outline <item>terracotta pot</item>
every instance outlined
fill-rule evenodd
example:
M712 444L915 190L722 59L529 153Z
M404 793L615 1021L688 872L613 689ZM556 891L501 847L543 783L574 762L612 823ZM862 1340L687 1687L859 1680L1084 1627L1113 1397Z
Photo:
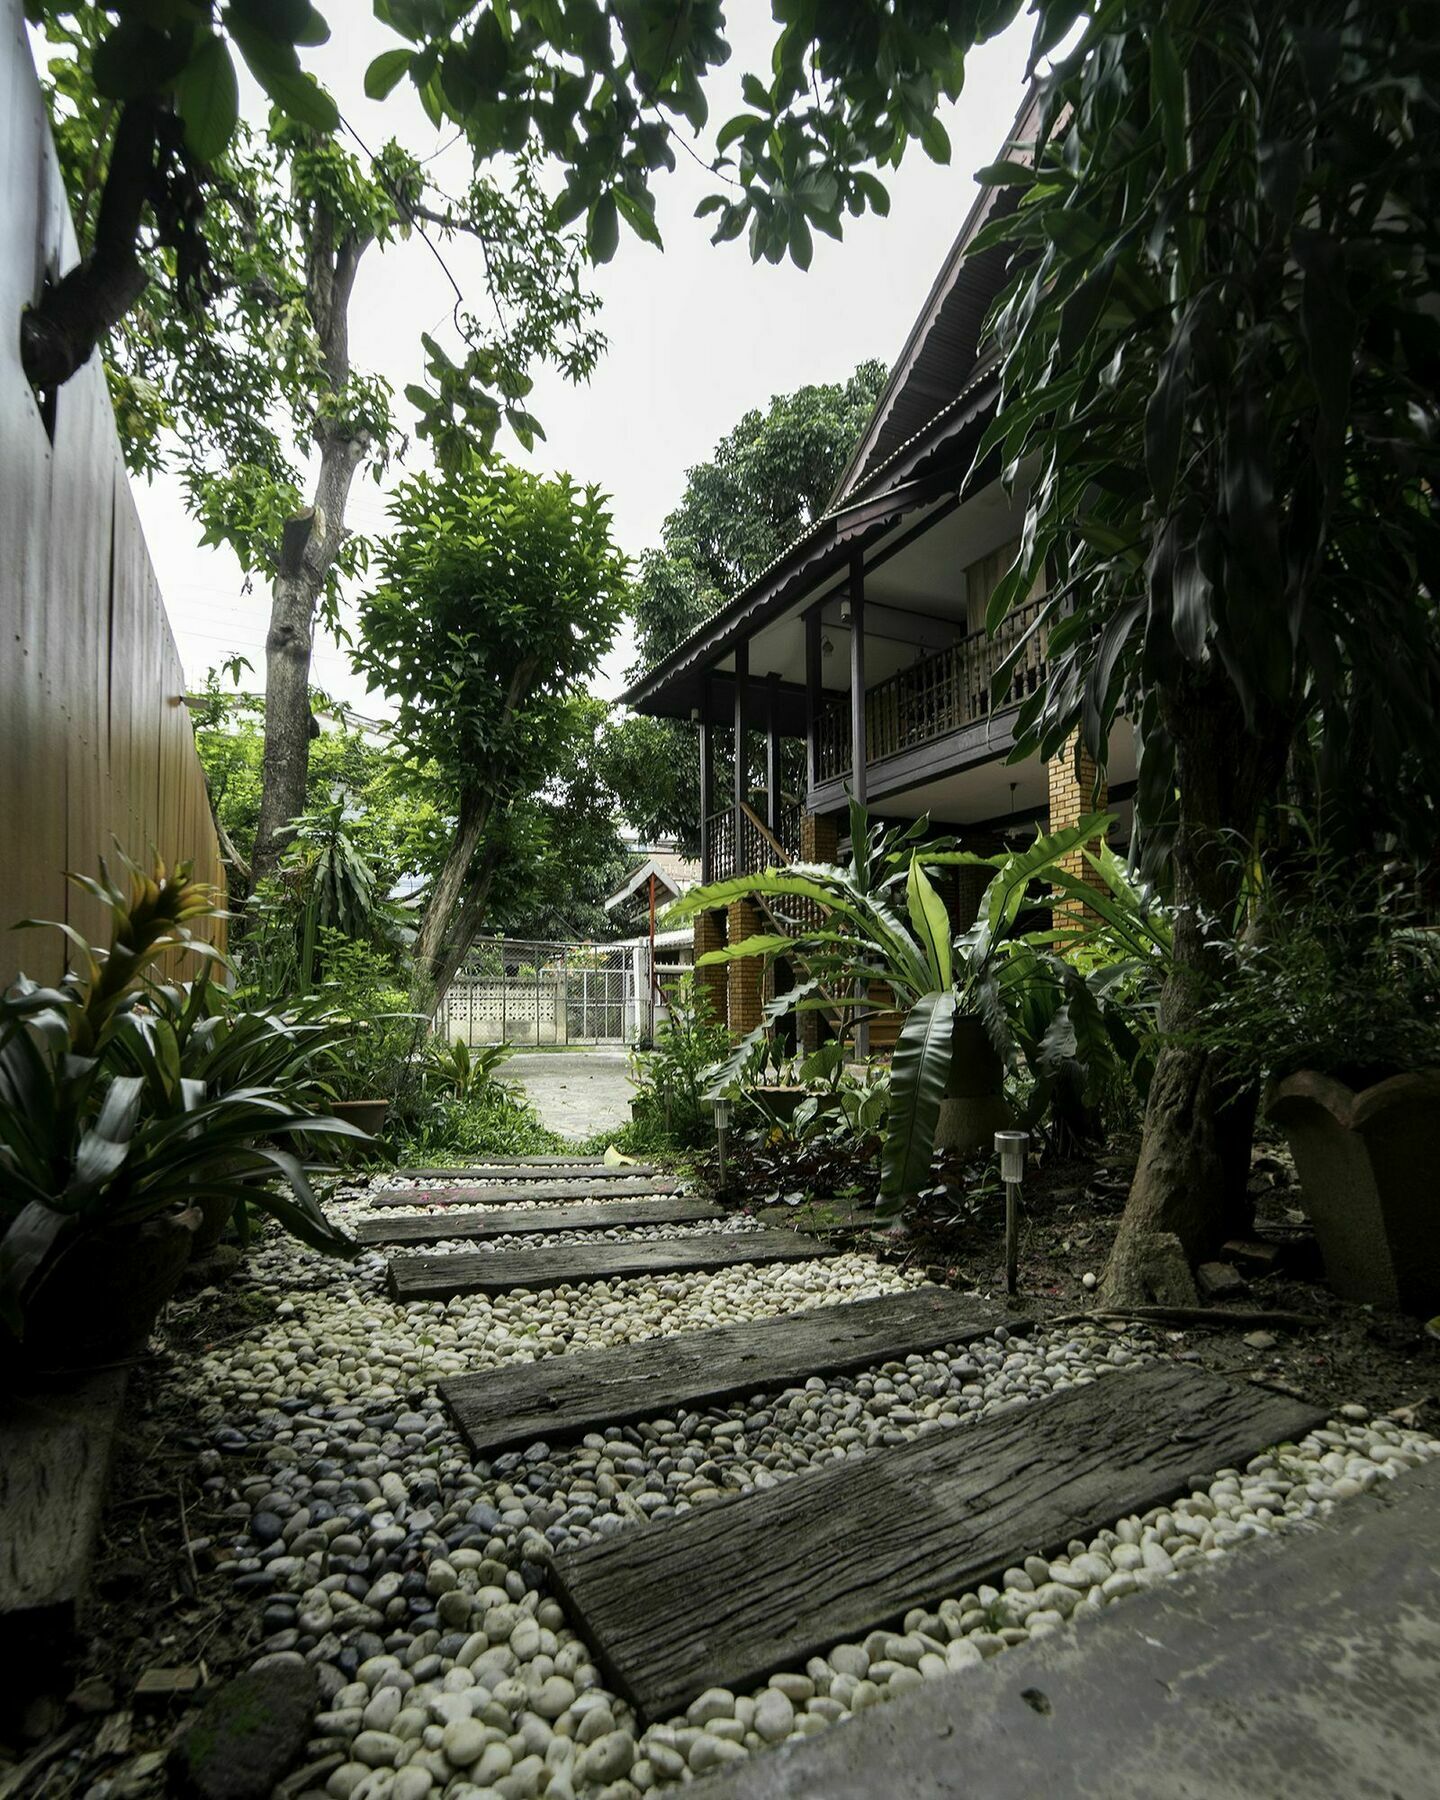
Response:
M1356 1092L1334 1077L1304 1070L1273 1085L1267 1097L1267 1111L1286 1133L1332 1288L1344 1298L1428 1314L1440 1307L1440 1209L1435 1196L1435 1169L1440 1160L1440 1069L1396 1075Z
M373 1137L378 1137L383 1130L389 1104L387 1099L343 1100L332 1103L329 1110L334 1116L353 1125ZM347 1144L342 1140L335 1140L352 1155L360 1153L363 1147Z
M946 1095L941 1104L935 1136L935 1148L965 1155L992 1151L995 1131L1009 1128L1014 1121L1003 1092L1003 1066L978 1016L963 1014L954 1020L952 1060Z
M191 1255L194 1238L202 1223L198 1207L134 1226L98 1226L77 1234L56 1255L32 1291L25 1312L23 1341L16 1347L13 1360L25 1373L48 1373L94 1367L123 1360L142 1352L161 1307L178 1286Z

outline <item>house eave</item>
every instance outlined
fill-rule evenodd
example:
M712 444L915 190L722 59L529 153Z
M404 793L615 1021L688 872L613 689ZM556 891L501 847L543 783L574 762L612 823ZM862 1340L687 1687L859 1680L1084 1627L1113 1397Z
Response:
M856 553L863 554L902 519L963 492L972 473L973 444L969 442L997 398L994 365L987 365L958 397L909 442L897 448L871 481L886 473L888 484L837 508L818 520L788 551L665 658L620 694L622 704L654 716L687 717L696 705L702 677L764 625L802 606L818 585L840 573Z

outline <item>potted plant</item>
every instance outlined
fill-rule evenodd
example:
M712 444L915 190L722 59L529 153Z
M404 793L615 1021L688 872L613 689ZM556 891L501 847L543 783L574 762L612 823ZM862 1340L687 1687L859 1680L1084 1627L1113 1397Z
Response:
M1349 863L1341 870L1319 858L1304 882L1262 897L1253 941L1239 945L1216 996L1201 1014L1201 1039L1243 1076L1266 1079L1265 1111L1285 1132L1331 1286L1344 1298L1431 1314L1440 1308L1440 1210L1434 1199L1434 1171L1440 1159L1440 934L1416 924L1379 873Z
M355 1135L352 1126L317 1114L282 1082L234 1087L212 1094L196 1076L183 1074L169 1002L151 974L157 957L185 953L213 961L219 953L193 936L191 923L216 911L210 891L192 881L186 864L170 871L158 862L150 876L127 864L127 884L76 878L112 915L110 950L96 950L69 927L75 965L56 988L43 988L21 976L0 1004L0 1359L30 1374L124 1358L140 1347L190 1256L204 1198L214 1194L257 1204L317 1249L352 1255L357 1247L327 1222L297 1156L282 1143L288 1133Z

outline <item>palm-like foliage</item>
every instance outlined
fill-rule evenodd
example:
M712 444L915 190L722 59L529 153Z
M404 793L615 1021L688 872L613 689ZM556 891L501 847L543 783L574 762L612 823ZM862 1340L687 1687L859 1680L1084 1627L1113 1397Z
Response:
M162 984L151 972L161 954L182 952L213 960L219 953L192 935L191 923L214 914L214 897L181 865L171 872L158 862L150 876L131 864L123 887L102 867L101 880L75 879L105 903L112 916L112 948L99 951L66 925L76 965L57 988L43 988L22 977L0 1003L0 1314L18 1332L27 1291L71 1234L97 1225L130 1226L211 1196L250 1200L315 1248L348 1255L356 1246L328 1224L296 1154L273 1141L290 1133L358 1136L350 1125L317 1115L304 1099L298 1071L316 1042L316 1030L261 1015L229 1016L216 986L203 977L186 986Z
M430 1042L425 1051L425 1071L450 1089L455 1099L462 1102L471 1099L491 1082L497 1069L515 1052L513 1046L502 1044L471 1046L463 1039L457 1038L448 1044Z
M1001 1057L1012 1060L1016 1047L1009 1021L1009 995L1017 987L1018 968L1009 951L1024 938L1019 929L1031 882L1054 882L1060 861L1105 832L1108 815L1090 815L1066 830L1038 837L1027 850L988 857L923 843L928 822L922 818L900 831L875 832L861 807L851 801L852 860L848 865L795 864L694 889L670 910L674 918L725 906L735 899L761 897L791 930L758 934L701 958L702 965L783 952L805 964L809 980L768 1004L761 1025L715 1073L717 1087L736 1081L759 1039L785 1011L863 1006L869 984L884 984L905 1016L892 1061L889 1120L882 1161L882 1197L892 1203L922 1186L930 1169L936 1126L950 1073L956 1017L978 1015ZM954 863L993 869L974 925L953 935L946 907L925 870Z

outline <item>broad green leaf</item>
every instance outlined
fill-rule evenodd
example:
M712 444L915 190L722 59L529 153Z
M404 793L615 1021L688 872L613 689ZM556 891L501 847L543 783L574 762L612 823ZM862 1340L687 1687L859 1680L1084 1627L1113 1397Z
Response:
M177 77L176 105L185 127L186 141L192 153L202 162L213 162L230 142L238 117L238 81L227 43L211 35Z
M1008 161L999 161L981 167L975 174L975 180L980 186L1001 187L1019 186L1028 187L1034 184L1036 177L1034 169L1026 165Z
M598 264L608 263L613 257L618 246L618 212L616 200L612 194L604 194L591 206L588 233L588 241L592 258Z
M911 922L929 965L936 989L947 990L951 987L952 971L950 938L951 924L944 903L927 877L918 857L912 858L907 879L907 904Z
M1162 17L1154 22L1149 32L1151 97L1163 138L1168 176L1171 181L1179 181L1185 170L1187 133L1184 74L1177 51L1175 40L1166 21Z
M882 1155L881 1198L895 1202L914 1194L928 1182L936 1126L953 1059L956 1000L952 990L922 996L908 1013L898 1038L892 1062L888 1127Z
M409 48L397 48L382 53L371 61L365 73L364 86L365 93L370 99L383 100L388 96L409 71L414 53Z

